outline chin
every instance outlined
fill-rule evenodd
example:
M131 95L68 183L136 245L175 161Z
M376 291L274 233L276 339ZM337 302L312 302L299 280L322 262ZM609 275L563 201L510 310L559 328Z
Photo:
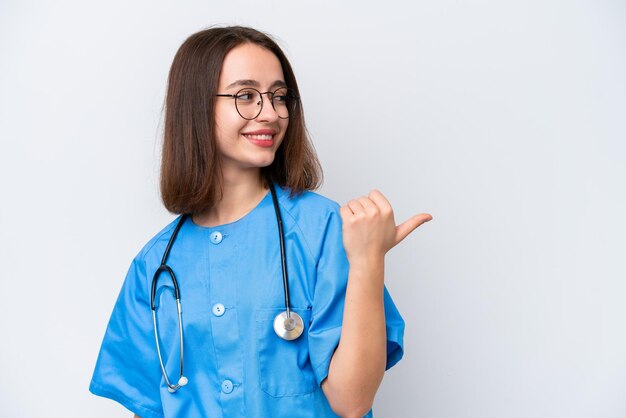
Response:
M260 162L255 166L261 168L269 166L273 163L274 159L270 159L272 160L265 160L261 162Z
M270 165L274 162L275 156L276 155L272 153L271 155L263 156L258 156L258 158L252 158L250 162L253 166L261 168L262 167L266 167Z

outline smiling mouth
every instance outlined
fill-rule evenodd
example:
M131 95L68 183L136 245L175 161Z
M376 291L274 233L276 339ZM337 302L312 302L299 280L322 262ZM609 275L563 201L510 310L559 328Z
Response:
M242 133L243 137L252 144L258 147L269 149L273 148L275 143L274 139L277 133L266 129L266 131L259 131L246 133Z
M273 139L273 135L269 134L243 134L246 138L254 140L266 141L271 140Z

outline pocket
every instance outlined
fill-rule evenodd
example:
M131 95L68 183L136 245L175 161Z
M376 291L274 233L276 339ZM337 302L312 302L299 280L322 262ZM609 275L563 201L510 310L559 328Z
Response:
M285 310L281 308L273 308L271 309L260 309L256 311L256 335L258 347L257 354L259 370L260 387L267 394L274 397L297 396L307 394L317 390L317 384L310 361L307 337L310 319L310 309L304 309L292 308L292 311L297 313L302 317L304 325L303 334L295 340L287 341L277 336L273 327L274 317Z

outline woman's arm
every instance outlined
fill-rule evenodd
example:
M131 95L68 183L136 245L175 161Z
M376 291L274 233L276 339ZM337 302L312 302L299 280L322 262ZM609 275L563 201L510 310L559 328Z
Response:
M429 214L417 215L396 227L391 205L379 191L374 190L368 196L351 201L340 209L343 225L343 240L350 267L345 302L341 336L339 344L331 360L327 377L322 383L322 388L334 412L344 418L361 418L371 409L376 392L382 380L386 364L386 330L384 308L384 257L387 251L395 246L420 225L432 219Z
M357 265L351 262L345 301L343 320L340 342L330 362L328 377L322 383L322 388L334 412L343 418L362 418L371 408L375 394L383 378L386 362L386 337L383 298L383 261L379 259L372 259L370 265L366 262Z

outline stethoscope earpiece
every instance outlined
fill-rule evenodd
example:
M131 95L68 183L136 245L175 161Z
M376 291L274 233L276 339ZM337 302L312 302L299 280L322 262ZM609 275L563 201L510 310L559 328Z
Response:
M188 380L185 376L181 376L178 381L177 385L166 384L168 385L167 389L169 393L173 393L177 392L180 388L188 384Z

